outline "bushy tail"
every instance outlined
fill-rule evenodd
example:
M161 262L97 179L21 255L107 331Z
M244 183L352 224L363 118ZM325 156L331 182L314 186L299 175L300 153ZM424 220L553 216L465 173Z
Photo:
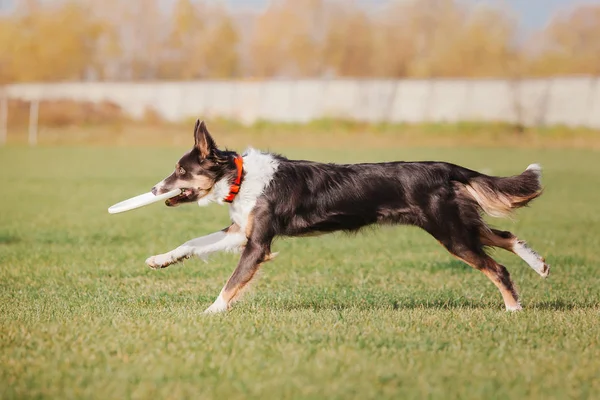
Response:
M467 195L477 202L477 203L486 214L495 217L508 217L514 209L525 206L531 201L538 197L542 194L541 177L541 166L537 164L530 164L522 174L510 177L496 177L481 175L471 178L468 183L464 183L464 189Z

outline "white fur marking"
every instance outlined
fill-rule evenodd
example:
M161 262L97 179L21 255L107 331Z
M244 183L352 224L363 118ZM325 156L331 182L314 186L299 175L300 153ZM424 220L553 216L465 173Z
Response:
M522 310L522 307L518 302L516 306L506 306L506 310L510 312L513 312Z
M222 292L221 292L218 297L213 304L204 311L205 314L209 314L218 313L224 312L228 310L228 305L224 298L223 299Z
M244 232L246 227L249 215L253 208L257 200L271 181L278 166L278 162L271 154L262 152L252 148L248 148L242 156L243 160L244 177L239 191L234 200L230 205L230 214L231 220L237 224ZM225 179L217 182L209 194L198 200L198 206L205 206L214 202L223 205L225 197L229 194L230 186L229 182Z
M539 182L541 186L541 183L542 169L541 165L540 165L536 163L529 165L526 170L529 171L531 171L535 173L538 179L538 184Z
M540 255L535 252L534 250L527 246L526 242L520 241L516 241L513 245L513 249L514 253L520 257L533 269L541 276L544 277L548 276L549 272L549 268Z
M214 202L218 203L222 203L222 201L229 193L230 189L230 185L226 179L223 179L215 183L215 184L209 193L205 196L199 199L197 202L200 207L206 206Z
M526 170L530 170L539 173L541 173L542 169L541 165L536 163L532 164L530 164L526 169Z
M244 162L243 166L245 173L239 193L231 204L229 213L232 221L242 228L240 230L245 231L249 215L255 205L257 200L263 193L270 183L278 167L278 161L271 155L249 147L243 155Z
M231 252L237 252L246 242L246 238L244 234L240 233L233 233L229 234L221 231L209 235L190 240L173 250L167 253L150 257L146 260L146 264L152 268L162 268L194 255L199 257L205 259L212 253L220 251Z

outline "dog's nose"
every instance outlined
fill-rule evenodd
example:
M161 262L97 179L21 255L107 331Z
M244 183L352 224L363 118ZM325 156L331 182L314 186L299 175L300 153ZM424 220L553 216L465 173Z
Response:
M156 187L153 187L151 191L154 195L157 195L157 191L158 192Z

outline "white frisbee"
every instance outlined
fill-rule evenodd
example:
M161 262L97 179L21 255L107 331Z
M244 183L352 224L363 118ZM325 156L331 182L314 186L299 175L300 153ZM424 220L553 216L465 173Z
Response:
M182 193L182 189L175 189L166 193L154 196L154 194L150 192L142 194L118 203L108 208L108 212L111 214L119 213L131 210L151 204L159 201L168 199L176 196Z

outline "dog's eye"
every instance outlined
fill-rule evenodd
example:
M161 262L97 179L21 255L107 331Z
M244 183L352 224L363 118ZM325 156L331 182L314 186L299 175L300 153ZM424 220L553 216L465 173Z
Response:
M178 174L180 175L184 175L186 173L185 169L184 169L181 167L179 167L178 170Z

